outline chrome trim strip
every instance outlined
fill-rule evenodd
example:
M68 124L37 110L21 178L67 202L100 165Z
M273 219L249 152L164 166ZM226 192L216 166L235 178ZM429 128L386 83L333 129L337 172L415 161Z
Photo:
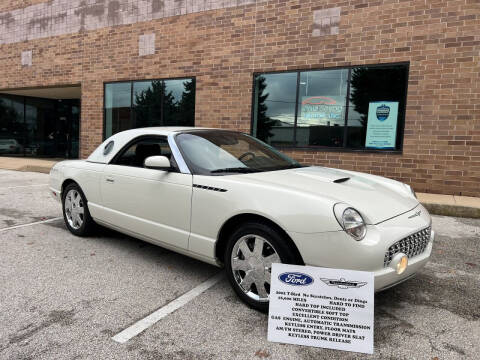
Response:
M191 174L191 173L179 150L174 138L175 133L171 134L168 134L168 135L167 139L172 153L178 166L181 173L187 174Z

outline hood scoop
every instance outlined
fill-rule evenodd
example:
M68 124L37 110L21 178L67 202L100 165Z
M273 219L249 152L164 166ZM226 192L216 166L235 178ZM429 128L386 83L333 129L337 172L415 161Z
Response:
M350 177L343 177L345 178L340 178L333 181L335 183L342 183L347 181L350 180Z

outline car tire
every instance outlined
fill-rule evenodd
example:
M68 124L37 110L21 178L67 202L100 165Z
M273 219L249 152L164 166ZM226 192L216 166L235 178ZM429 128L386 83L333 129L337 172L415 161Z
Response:
M66 226L71 233L77 236L86 236L91 234L95 225L95 224L89 213L87 200L81 188L75 183L71 183L62 191L62 207L63 215Z
M269 304L268 299L271 271L271 263L278 262L290 264L301 264L302 262L297 253L289 243L290 240L280 232L267 224L259 222L249 222L242 225L232 232L229 237L224 256L224 261L227 277L231 285L235 292L241 300L251 307L262 312L267 312ZM275 253L278 258L272 257ZM249 283L253 280L252 284Z

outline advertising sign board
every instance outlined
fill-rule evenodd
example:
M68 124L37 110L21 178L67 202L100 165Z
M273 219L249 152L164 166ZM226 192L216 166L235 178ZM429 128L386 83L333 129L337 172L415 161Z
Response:
M396 145L396 136L398 116L398 102L388 101L382 101L380 102L370 102L369 104L367 128L365 147L369 148L388 149L394 149Z
M373 354L374 275L370 272L281 264L276 263L272 265L268 329L268 340L271 341Z
M337 96L302 96L300 117L297 121L299 126L325 125L333 126L335 124L340 125L344 125L344 112L345 98Z

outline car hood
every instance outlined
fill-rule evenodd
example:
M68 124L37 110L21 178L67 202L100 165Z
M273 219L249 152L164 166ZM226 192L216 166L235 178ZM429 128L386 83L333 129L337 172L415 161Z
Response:
M71 160L64 160L60 161L55 164L56 167L61 167L65 166L74 167L80 167L88 161L81 159L73 159Z
M406 212L417 206L419 202L405 185L397 181L382 177L368 174L322 167L307 167L303 168L276 171L264 172L243 175L251 180L290 189L309 193L313 195L331 199L333 203L341 202L349 205L361 212L368 224L376 224Z

